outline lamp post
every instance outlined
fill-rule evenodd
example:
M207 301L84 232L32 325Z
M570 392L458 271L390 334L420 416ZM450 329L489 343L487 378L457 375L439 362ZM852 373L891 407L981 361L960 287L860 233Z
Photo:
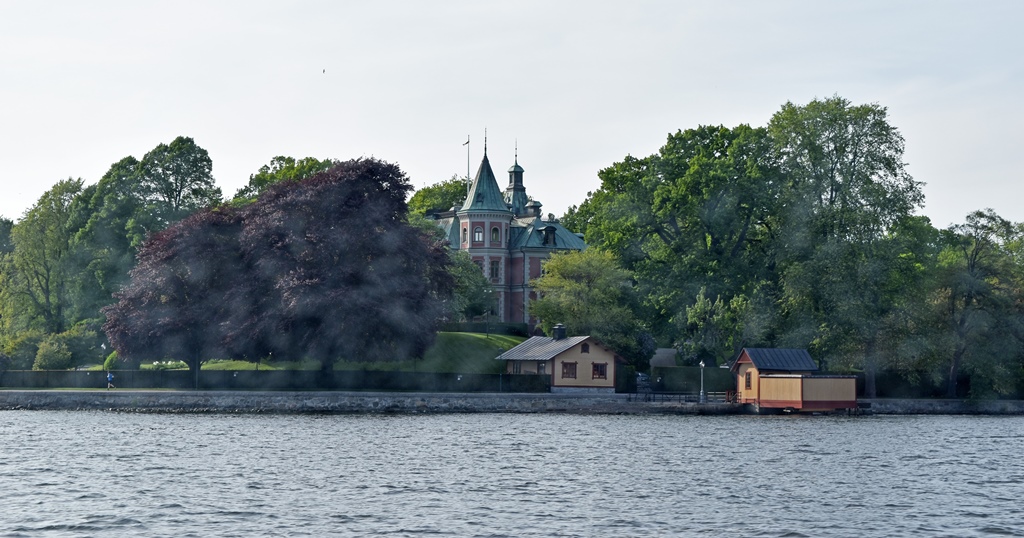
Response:
M703 404L707 403L706 395L704 389L704 370L705 364L703 360L699 363L701 370L701 375L700 377L701 381L699 397L699 403Z

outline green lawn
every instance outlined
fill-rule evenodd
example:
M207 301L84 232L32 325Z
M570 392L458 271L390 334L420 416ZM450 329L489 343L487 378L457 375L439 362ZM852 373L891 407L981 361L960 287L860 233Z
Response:
M526 338L502 335L487 335L480 333L463 333L441 332L422 360L372 363L354 362L339 362L334 369L345 370L410 371L452 373L503 373L504 363L495 359L501 353L523 342ZM203 370L253 370L257 367L255 363L236 360L215 360L203 364ZM315 369L319 366L312 362L273 362L260 362L259 370ZM184 363L178 365L163 365L169 369L184 369ZM143 363L141 369L153 369L155 365Z

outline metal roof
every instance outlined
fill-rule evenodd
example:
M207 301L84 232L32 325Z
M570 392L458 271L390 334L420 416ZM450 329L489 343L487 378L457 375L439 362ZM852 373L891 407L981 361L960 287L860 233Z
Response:
M818 367L809 354L806 349L764 348L744 348L741 353L745 352L757 369L762 372L767 371L818 371ZM732 368L736 369L739 362L737 360Z
M460 212L469 211L496 211L509 212L508 207L490 165L486 154L485 154Z
M518 233L512 233L509 249L532 248L539 248L553 250L585 250L587 246L584 240L557 222L547 222L539 217L516 218L512 225L514 230L519 229ZM553 229L554 244L545 244L545 228Z
M534 336L500 355L495 359L502 360L527 361L546 361L590 338L589 336L579 336L562 338L557 340L551 337L543 336Z

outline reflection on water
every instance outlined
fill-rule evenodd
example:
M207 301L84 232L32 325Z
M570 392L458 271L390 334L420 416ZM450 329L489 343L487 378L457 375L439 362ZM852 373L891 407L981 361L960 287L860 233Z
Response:
M511 415L345 416L299 416L163 415L86 412L0 411L0 536L252 536L256 535L319 536L673 536L701 534L743 536L921 536L1024 535L1024 515L1019 498L1024 489L1024 417L771 417Z

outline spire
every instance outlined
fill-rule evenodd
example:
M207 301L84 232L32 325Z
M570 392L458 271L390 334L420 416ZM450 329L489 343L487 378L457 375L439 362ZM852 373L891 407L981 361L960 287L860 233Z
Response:
M515 146L515 158L514 165L508 170L509 176L509 182L504 194L504 198L513 214L517 216L523 216L527 214L527 204L529 200L523 184L523 176L524 170L518 163L518 143L516 139Z
M461 211L473 210L484 211L498 211L507 212L508 209L485 152L481 164L471 185L465 202Z

